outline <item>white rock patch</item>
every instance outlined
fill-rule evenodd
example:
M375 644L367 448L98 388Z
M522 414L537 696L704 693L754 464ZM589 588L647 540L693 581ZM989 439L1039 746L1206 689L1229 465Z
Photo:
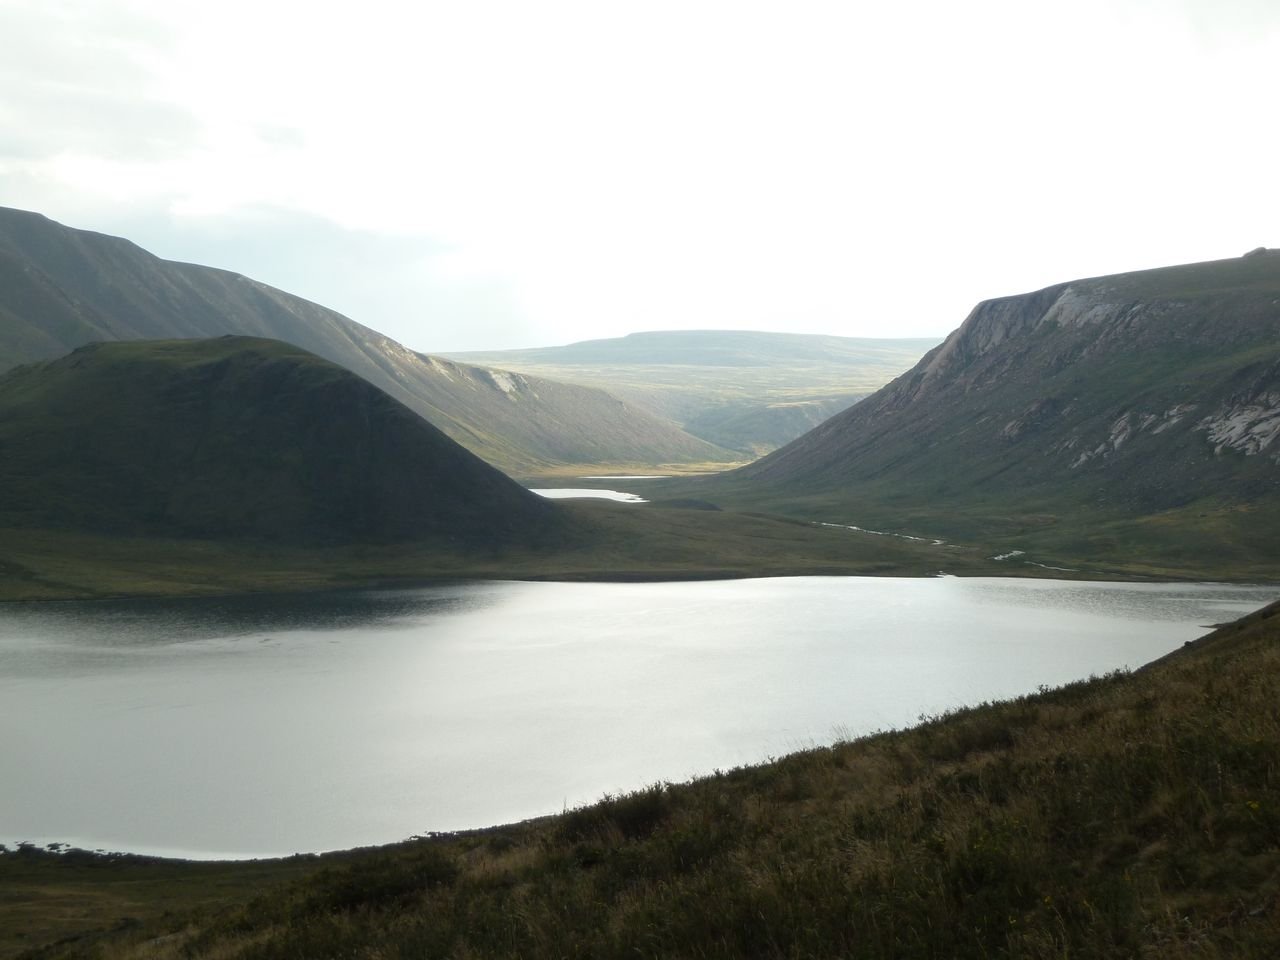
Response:
M1196 409L1197 404L1179 404L1165 411L1162 420L1150 431L1154 434L1158 434L1177 424L1189 413Z
M438 373L442 375L447 379L452 381L453 378L447 367L436 358L430 355L427 359L430 366Z
M494 385L503 392L509 395L518 392L518 387L511 374L503 371L495 370L486 370Z
M1070 464L1070 469L1076 469L1094 458L1105 457L1116 451L1131 437L1139 433L1159 434L1180 422L1187 414L1195 409L1197 404L1176 404L1160 413L1125 412L1110 425L1108 438L1093 448L1080 452ZM1068 450L1075 448L1079 438L1074 437L1068 442L1060 445L1059 449Z
M1280 393L1268 392L1259 395L1248 402L1235 405L1203 419L1194 428L1207 432L1209 442L1215 445L1215 454L1220 454L1229 448L1241 452L1248 456L1255 455L1267 449L1280 433Z

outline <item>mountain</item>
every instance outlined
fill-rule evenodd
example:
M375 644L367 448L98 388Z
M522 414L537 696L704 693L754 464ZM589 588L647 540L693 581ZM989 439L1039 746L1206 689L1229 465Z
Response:
M18 364L56 357L91 341L204 338L233 334L284 340L347 368L393 396L467 448L508 472L534 473L565 464L658 464L734 460L735 456L601 390L505 373L422 355L331 310L234 273L201 266L161 260L126 240L68 228L34 213L0 207L0 371Z
M1261 562L1272 556L1280 529L1280 264L1280 251L1260 250L1241 258L1082 280L978 304L960 328L893 383L778 451L717 481L723 494L822 519L881 526L918 535L987 539L1075 558L1110 559L1167 571L1184 564Z
M871 339L768 332L703 330L699 331L655 331L539 349L459 354L454 358L604 388L634 404L680 424L689 434L752 457L777 448L891 380L937 343L936 339Z
M953 571L990 567L971 551L928 548L791 521L688 507L552 501L536 496L448 438L402 404L346 369L282 341L230 336L208 340L98 342L0 375L0 600L28 600L253 592L417 584L433 578L615 580L818 574L926 574L944 563Z
M557 521L558 510L468 452L393 398L340 366L283 342L239 337L221 339L102 343L83 346L64 358L17 368L0 377L0 527L74 530L121 536L262 540L291 543L436 541L454 546L487 546L529 540Z
M907 354L936 345L936 339L882 339L752 331L692 330L637 332L623 337L583 341L563 346L458 355L517 363L590 366L613 365L667 365L712 367L773 367L805 362L846 366L893 367Z

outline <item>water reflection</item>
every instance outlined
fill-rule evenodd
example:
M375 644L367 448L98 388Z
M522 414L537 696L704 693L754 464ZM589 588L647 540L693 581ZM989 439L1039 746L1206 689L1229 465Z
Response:
M1275 598L1276 589L1190 584L1091 584L1025 580L798 578L745 581L638 584L496 583L442 585L423 589L148 602L4 605L0 612L0 842L42 838L141 851L274 854L385 842L428 830L473 827L547 813L617 790L755 761L832 738L836 730L859 733L911 723L919 715L1146 662L1204 632L1204 625L1236 616Z
M90 641L121 645L177 642L285 629L342 630L352 627L388 627L410 623L416 618L466 612L493 602L496 593L484 589L488 584L456 584L399 590L355 590L297 594L266 594L218 597L7 604L0 613L0 641L31 635L64 642Z

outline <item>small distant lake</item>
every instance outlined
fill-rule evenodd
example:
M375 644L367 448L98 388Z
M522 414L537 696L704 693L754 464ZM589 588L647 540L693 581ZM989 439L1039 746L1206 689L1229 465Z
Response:
M550 499L601 499L629 503L647 503L647 500L631 493L607 489L587 488L531 488L531 492Z
M656 584L481 583L404 590L198 600L0 605L0 841L70 842L84 847L193 856L264 856L386 842L429 831L477 827L550 813L618 791L733 767L835 739L914 723L918 716L1145 663L1278 596L1277 587L1087 583L1013 579L796 578Z

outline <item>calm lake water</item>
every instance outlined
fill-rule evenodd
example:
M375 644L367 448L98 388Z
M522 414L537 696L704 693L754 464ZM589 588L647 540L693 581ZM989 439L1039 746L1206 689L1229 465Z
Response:
M601 499L627 503L647 503L647 500L632 493L608 489L586 488L531 488L531 492L550 499Z
M789 578L716 582L641 584L479 583L409 590L208 600L0 605L0 841L63 841L86 847L192 856L263 856L388 842L426 831L476 827L544 814L658 780L679 780L848 736L913 723L917 716L1144 663L1278 595L1277 587L1112 584L994 579Z

